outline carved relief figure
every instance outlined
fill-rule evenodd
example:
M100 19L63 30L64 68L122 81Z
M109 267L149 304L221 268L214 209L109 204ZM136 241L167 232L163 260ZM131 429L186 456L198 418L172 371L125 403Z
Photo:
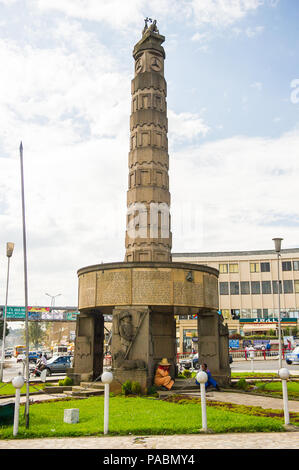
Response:
M127 359L130 350L135 338L135 329L133 325L133 321L132 316L130 312L123 312L119 314L118 319L117 320L121 346L119 350L115 353L113 357L116 368L131 370L129 369L141 368L145 368L145 363L141 360L133 360Z

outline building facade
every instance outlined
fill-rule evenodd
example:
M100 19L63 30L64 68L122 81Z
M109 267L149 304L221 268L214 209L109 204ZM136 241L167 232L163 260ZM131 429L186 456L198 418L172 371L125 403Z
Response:
M277 334L278 322L278 266L277 255L274 250L218 252L204 253L173 253L173 260L210 266L219 270L218 288L219 292L219 311L223 316L228 326L230 334L237 333L242 335L255 334ZM281 250L279 264L281 328L286 333L294 332L299 326L299 248ZM177 342L180 352L196 349L196 319L179 315L177 319Z

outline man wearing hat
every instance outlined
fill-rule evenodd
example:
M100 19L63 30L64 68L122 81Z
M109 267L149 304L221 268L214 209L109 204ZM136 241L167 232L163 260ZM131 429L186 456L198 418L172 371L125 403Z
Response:
M171 365L168 361L167 358L163 358L159 363L156 372L154 380L154 384L157 386L161 386L169 390L171 389L174 383L174 381L171 377L169 373L169 370Z

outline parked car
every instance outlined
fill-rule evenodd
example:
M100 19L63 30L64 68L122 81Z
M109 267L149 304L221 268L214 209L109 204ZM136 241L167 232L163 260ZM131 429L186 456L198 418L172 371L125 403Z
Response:
M13 356L13 351L9 350L10 351L5 351L5 359L8 358L12 358Z
M287 364L294 364L299 363L299 346L296 346L293 350L292 352L286 354L285 358L286 360Z
M47 371L47 375L49 375L59 373L66 373L66 369L71 367L71 356L53 356L47 363L46 369Z
M193 356L193 360L191 356L189 358L183 359L179 362L180 367L185 369L189 369L191 368L192 360L193 362L193 368L196 370L198 370L200 366L198 357L198 353L197 353ZM232 355L230 353L229 355L229 363L230 365L233 361Z

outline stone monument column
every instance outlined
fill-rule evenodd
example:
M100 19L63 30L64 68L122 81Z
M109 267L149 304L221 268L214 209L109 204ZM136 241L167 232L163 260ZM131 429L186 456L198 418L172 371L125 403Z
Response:
M132 81L132 107L130 123L129 177L127 199L126 255L124 263L109 263L85 267L78 270L79 286L79 304L80 316L78 320L73 375L77 382L95 379L101 374L103 361L103 314L110 314L113 318L111 350L114 381L110 386L112 391L120 390L122 383L128 380L139 382L143 391L152 385L157 364L165 356L171 364L171 374L174 375L176 366L176 327L174 311L186 311L191 314L199 312L199 357L208 363L216 378L226 380L229 373L228 360L228 335L217 312L219 301L217 287L218 271L213 268L185 263L173 263L171 256L172 237L170 229L169 159L168 155L166 97L166 82L164 76L164 64L165 54L162 44L166 38L159 34L155 19L149 28L147 17L141 40L134 46L135 75Z
M167 128L166 82L164 76L164 67L165 51L161 45L166 38L159 34L157 29L149 27L144 33L141 40L135 45L133 52L135 63L135 75L132 81L132 105L130 123L129 177L127 196L127 213L126 250L125 261L129 262L142 261L171 261L170 200L168 171L169 167Z

